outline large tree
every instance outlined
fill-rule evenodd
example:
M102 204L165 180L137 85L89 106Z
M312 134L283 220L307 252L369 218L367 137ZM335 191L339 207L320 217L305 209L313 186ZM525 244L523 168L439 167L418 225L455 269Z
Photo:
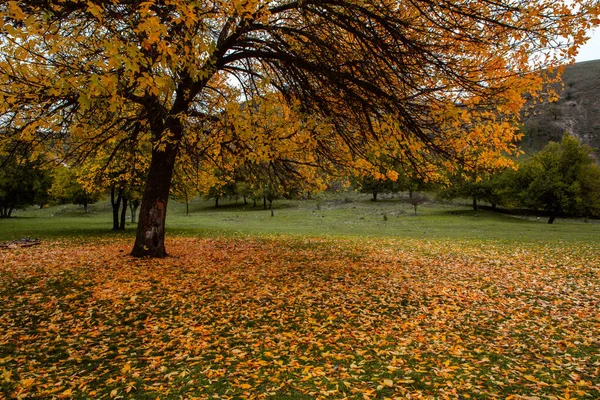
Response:
M595 0L483 0L409 1L387 0L126 0L15 0L0 3L0 132L6 137L17 135L38 150L85 155L106 144L141 140L145 136L152 144L151 161L140 213L137 238L132 253L136 256L165 256L164 229L167 203L176 158L183 149L202 150L211 138L210 123L225 111L227 102L245 101L263 91L279 91L302 112L319 115L331 128L328 138L318 138L318 154L337 160L340 153L349 152L353 161L364 167L361 155L392 150L407 165L419 166L443 156L446 164L461 162L464 150L476 146L487 162L494 163L504 152L513 150L517 112L523 103L522 93L538 90L542 80L528 73L572 58L585 37L585 30L597 22L599 3Z

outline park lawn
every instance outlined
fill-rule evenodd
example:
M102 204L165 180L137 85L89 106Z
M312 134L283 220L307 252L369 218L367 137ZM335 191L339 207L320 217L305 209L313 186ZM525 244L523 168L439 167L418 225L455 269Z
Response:
M90 237L45 240L40 246L0 251L0 398L131 398L135 399L224 398L369 398L517 398L600 399L600 245L597 240L497 240L476 238L336 237L297 235L246 235L239 233L173 237L166 242L171 256L161 260L135 259L128 256L132 238Z
M241 200L236 203L222 201L222 207L215 209L212 202L196 199L191 202L187 216L185 204L170 201L167 219L167 234L171 236L206 236L223 235L230 236L297 235L327 237L377 237L423 239L464 239L501 241L506 243L562 241L578 243L593 241L600 237L600 221L589 221L558 218L553 225L546 224L546 218L513 216L485 210L474 211L468 207L460 204L429 203L419 206L416 215L412 205L398 199L386 199L374 203L368 200L368 196L351 192L302 201L280 200L275 202L274 216L260 204L255 207L251 204L243 205ZM0 241L16 240L27 237L48 240L59 238L74 241L96 240L93 238L132 238L135 234L135 224L128 224L125 232L113 232L110 203L106 200L89 206L90 210L86 215L81 206L65 205L41 209L33 208L15 212L16 218L0 220Z

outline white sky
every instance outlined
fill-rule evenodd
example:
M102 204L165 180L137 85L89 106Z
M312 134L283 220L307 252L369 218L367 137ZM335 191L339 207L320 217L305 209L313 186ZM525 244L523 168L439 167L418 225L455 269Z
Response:
M579 49L579 53L576 59L576 62L595 60L600 60L600 28L597 28L587 33L590 38L586 44Z

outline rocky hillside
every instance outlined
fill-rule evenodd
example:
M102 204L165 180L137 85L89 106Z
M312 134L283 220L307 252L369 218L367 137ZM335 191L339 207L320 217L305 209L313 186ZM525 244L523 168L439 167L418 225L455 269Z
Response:
M567 67L562 77L564 84L564 89L560 90L560 97L557 102L538 105L527 111L528 116L525 117L523 130L525 135L521 145L526 152L538 151L550 140L559 141L565 131L572 133L582 141L595 149L597 154L600 153L600 60L577 63Z

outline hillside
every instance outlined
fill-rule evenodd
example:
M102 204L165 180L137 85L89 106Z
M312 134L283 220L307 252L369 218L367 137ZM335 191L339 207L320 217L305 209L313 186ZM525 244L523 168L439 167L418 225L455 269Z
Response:
M537 105L531 110L527 110L528 115L524 119L524 138L521 145L526 152L539 151L549 140L558 141L564 132L568 131L578 137L584 143L589 145L595 149L596 153L600 152L600 60L572 64L566 68L562 78L565 87L561 91L559 86L560 97L557 102Z

